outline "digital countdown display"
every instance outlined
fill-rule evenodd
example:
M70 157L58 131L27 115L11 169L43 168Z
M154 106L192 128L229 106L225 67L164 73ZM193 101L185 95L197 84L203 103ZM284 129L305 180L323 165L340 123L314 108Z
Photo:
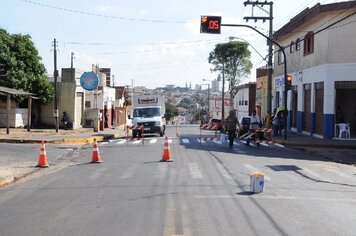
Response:
M221 16L201 16L201 22L200 29L200 33L204 33L219 34L221 33Z

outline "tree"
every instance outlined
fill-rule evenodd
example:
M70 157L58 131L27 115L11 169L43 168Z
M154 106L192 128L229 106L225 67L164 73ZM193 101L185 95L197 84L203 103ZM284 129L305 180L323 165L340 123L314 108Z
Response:
M54 88L47 78L45 67L41 62L41 58L38 54L38 52L33 43L29 35L13 34L9 34L5 29L0 29L0 86L3 86L16 89L20 89L34 94L41 99L41 101L46 104L54 99ZM16 97L16 101L20 102L25 98L23 97Z
M177 108L175 108L177 107L168 102L165 102L166 110L166 118L168 122L172 117L178 116L179 113Z
M224 73L226 77L229 82L230 100L232 103L233 97L237 94L237 90L233 88L240 83L243 78L250 74L252 68L252 64L250 60L251 53L248 49L248 43L244 42L234 41L230 41L232 42L217 44L214 50L209 54L208 61L214 66L213 71L222 71L224 67Z

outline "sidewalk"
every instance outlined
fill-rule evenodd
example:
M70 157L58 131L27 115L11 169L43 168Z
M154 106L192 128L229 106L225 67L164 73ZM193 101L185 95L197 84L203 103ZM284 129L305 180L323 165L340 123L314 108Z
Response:
M322 139L311 136L305 135L300 134L292 132L287 132L287 138L285 141L284 136L274 137L274 142L287 146L287 147L296 149L310 153L314 155L320 156L324 159L328 161L356 166L356 139L352 138L344 139Z
M292 132L288 132L287 134L287 138L285 141L284 136L284 132L282 136L277 136L273 137L274 141L281 144L288 146L293 146L314 147L327 148L348 149L354 149L356 153L356 139L351 138L339 139L322 139L314 137L309 135L305 135Z
M19 128L11 128L8 135L6 132L6 128L0 128L0 142L13 143L40 143L43 139L46 143L59 144L65 144L74 143L79 144L92 143L95 137L98 142L106 140L111 138L124 137L125 133L123 126L121 126L115 129L105 129L104 131L94 132L92 128L83 128L72 130L68 130L60 129L57 134L56 129L32 129L28 132L27 129Z

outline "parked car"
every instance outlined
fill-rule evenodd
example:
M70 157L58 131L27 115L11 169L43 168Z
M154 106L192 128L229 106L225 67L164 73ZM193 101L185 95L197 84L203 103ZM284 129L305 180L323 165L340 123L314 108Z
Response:
M221 130L222 126L222 122L221 119L211 118L209 122L210 126L211 125L217 126L217 129L220 130Z
M250 128L251 118L250 116L241 116L239 120L239 124L238 135L239 137L244 134L248 132Z

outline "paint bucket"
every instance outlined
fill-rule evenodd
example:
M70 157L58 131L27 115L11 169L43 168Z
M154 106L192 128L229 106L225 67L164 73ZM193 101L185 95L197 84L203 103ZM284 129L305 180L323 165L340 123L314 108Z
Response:
M264 191L265 184L264 181L264 175L260 173L251 173L250 176L250 191L254 193L260 193Z

